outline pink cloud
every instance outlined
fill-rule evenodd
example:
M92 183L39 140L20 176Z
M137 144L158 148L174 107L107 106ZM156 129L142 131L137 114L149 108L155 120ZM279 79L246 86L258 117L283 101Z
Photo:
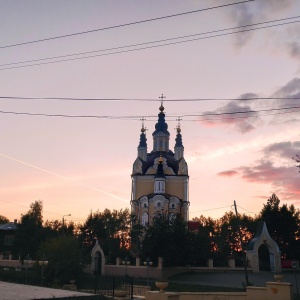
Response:
M235 176L239 174L240 173L235 170L229 170L227 171L220 172L216 175L226 177L230 177Z
M278 167L274 166L272 162L261 160L256 166L250 167L241 167L237 169L242 173L242 178L248 182L257 183L271 184L273 191L281 196L284 200L300 200L300 176L297 170L294 166L282 166Z

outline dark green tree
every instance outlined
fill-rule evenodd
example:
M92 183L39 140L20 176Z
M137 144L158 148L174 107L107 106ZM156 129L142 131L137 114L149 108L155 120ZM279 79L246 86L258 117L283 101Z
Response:
M46 266L44 271L44 275L47 281L52 284L56 284L60 285L64 284L69 283L70 280L74 280L78 281L82 273L82 255L81 246L77 238L73 236L67 235L62 235L58 237L50 240L42 242L38 252L40 261L44 257L49 262Z
M21 216L21 222L18 226L18 230L16 231L15 242L15 246L16 250L20 256L22 261L28 254L32 259L36 259L36 253L43 238L43 217L42 215L43 205L42 201L36 201L30 205L29 211L25 214Z
M131 222L130 214L128 209L118 211L118 210L109 211L111 210L106 209L102 212L98 211L94 213L90 213L87 219L83 225L79 226L79 237L80 241L84 244L85 248L85 255L87 259L90 255L90 252L95 243L96 239L97 239L100 245L106 254L109 255L110 259L115 259L115 257L120 256L121 252L120 253L121 248L125 248L129 247L129 234Z
M66 235L73 236L75 233L76 229L76 225L72 222L66 223L67 222L62 223L62 222L58 220L54 220L50 221L46 220L48 221L45 221L43 230L44 232L44 238L45 240L49 240L60 236L62 235Z
M300 238L299 233L299 227L300 223L299 216L299 210L296 210L293 205L287 206L287 204L280 205L280 201L276 194L272 194L272 195L264 205L261 211L259 216L259 220L266 222L267 227L271 237L275 240L279 247L283 257L287 259L294 259L298 257L300 253L300 250L297 242Z
M186 265L190 263L190 258L187 254L187 250L191 249L191 245L192 235L189 234L186 222L184 222L178 215L174 220L170 221L166 216L162 215L153 219L153 223L149 226L144 228L144 237L142 241L142 248L141 246L142 255L144 258L149 256L155 261L158 257L162 257L164 262L164 266L179 266Z

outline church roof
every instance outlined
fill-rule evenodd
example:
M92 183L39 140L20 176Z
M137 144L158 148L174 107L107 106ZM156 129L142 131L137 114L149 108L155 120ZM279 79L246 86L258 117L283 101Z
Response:
M175 142L175 147L182 147L183 149L182 138L181 131L180 127L177 127L177 134L175 140L176 144Z
M144 131L142 131L144 129L142 127L142 130L141 129L142 133L140 134L140 138L139 147L145 147L146 149L147 145L147 139L145 134Z
M178 173L179 161L176 161L174 157L174 153L170 150L168 152L152 151L152 152L147 154L147 161L143 162L145 161L142 162L142 170L144 175L150 167L154 165L154 160L161 156L167 160L167 164L174 172L176 174Z

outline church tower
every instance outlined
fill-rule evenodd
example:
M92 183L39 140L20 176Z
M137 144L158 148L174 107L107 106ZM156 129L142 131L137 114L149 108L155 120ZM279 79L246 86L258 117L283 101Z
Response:
M184 150L180 126L180 118L178 121L174 152L170 150L169 146L170 134L168 130L168 125L165 120L163 101L159 108L158 121L152 134L153 140L153 148L151 152L147 152L147 143L146 132L143 122L140 137L140 141L138 147L138 155L133 165L132 178L131 207L132 214L136 216L139 223L145 226L152 223L154 217L164 214L171 222L178 214L186 221L188 221L188 206L189 208L188 185L189 178L187 164L184 158Z

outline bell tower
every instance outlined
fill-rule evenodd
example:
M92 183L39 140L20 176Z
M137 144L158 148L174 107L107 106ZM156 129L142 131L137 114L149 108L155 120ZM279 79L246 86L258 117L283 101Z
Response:
M152 134L153 140L153 147L151 152L147 152L147 144L146 131L144 125L144 119L142 119L142 127L140 137L140 142L138 148L138 154L133 166L132 174L131 211L136 217L138 223L145 226L151 225L154 218L158 216L163 215L171 220L179 216L184 220L188 222L189 194L189 184L188 167L184 157L184 148L182 142L182 138L180 124L180 119L178 119L177 129L177 134L175 139L174 152L170 150L169 144L170 138L170 134L168 130L168 125L165 120L165 116L163 102L164 96L160 96L161 104L159 108L158 119Z

